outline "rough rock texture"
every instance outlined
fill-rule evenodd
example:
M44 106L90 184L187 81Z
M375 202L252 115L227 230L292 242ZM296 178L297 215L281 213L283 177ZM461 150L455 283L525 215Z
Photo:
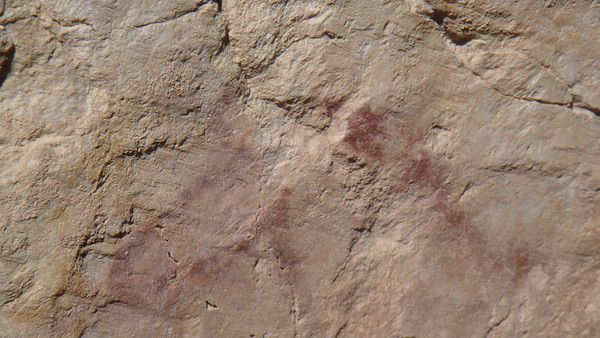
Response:
M600 337L600 2L593 0L452 1L432 0L175 0L0 0L0 336L110 337Z

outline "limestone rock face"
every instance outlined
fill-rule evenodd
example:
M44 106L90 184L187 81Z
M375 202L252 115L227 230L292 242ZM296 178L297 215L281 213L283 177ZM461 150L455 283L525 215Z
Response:
M176 0L2 0L0 10L0 337L600 337L600 2L593 0L454 1L446 0Z

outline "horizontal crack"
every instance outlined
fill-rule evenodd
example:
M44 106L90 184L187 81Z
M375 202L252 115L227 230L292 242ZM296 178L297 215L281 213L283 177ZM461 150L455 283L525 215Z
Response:
M584 110L590 112L596 116L600 117L600 108L591 106L585 103L579 102L574 102L572 108L576 108Z
M556 106L572 110L576 108L587 111L591 113L596 116L600 117L600 108L592 106L586 103L580 101L577 95L571 94L571 101L566 103L546 100L537 98L520 96L506 93L502 91L497 88L492 84L487 81L479 74L471 70L471 73L488 85L492 89L503 96L513 99L536 103L544 105Z
M133 25L128 28L140 28L169 22L180 18L198 11L201 8L209 3L212 3L213 1L203 2L196 4L193 8L173 13L173 14L159 19L154 21ZM217 1L218 10L220 11L220 5Z

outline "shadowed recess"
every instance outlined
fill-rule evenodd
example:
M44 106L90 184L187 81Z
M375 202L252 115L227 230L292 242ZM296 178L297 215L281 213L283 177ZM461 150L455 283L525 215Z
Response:
M15 52L15 48L13 44L9 41L5 40L0 40L0 87L4 83L10 72L12 67L12 63L14 56Z

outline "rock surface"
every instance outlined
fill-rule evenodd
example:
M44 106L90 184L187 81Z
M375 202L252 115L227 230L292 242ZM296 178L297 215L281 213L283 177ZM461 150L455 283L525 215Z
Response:
M117 0L1 0L0 13L0 330L2 337L50 336L81 337L596 337L600 335L600 2L593 0L454 1L430 0L222 0L133 1Z

